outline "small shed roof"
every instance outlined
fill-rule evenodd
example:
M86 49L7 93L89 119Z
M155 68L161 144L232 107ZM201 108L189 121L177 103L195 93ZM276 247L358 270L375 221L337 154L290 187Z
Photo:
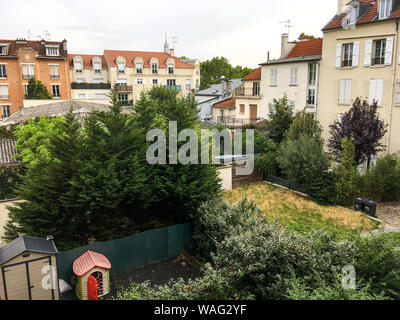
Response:
M16 165L20 163L12 157L18 154L17 153L15 146L16 148L16 140L10 139L2 139L4 140L0 140L0 166L4 165L5 166Z
M58 254L58 251L53 241L35 237L23 236L12 241L4 246L0 248L0 265L5 263L21 254L25 252L33 252L47 254Z
M74 261L73 266L73 270L76 276L81 276L85 274L89 271L96 267L102 268L105 269L111 269L111 264L109 260L102 254L90 251L88 251Z

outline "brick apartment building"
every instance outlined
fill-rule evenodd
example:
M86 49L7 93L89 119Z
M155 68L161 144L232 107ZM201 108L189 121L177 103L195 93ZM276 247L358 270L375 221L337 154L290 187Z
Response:
M67 41L58 42L41 40L42 41L28 41L21 38L16 40L0 40L0 118L6 118L24 107L24 98L27 93L28 82L31 77L41 81L47 88L48 92L56 99L66 100L71 99L67 45Z

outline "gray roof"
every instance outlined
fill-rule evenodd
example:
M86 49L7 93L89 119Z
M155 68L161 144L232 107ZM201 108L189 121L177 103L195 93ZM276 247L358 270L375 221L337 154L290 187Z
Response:
M104 104L100 104L88 102L77 100L69 100L67 101L59 102L48 104L31 107L24 108L20 111L1 121L0 122L0 126L5 126L17 123L22 123L26 121L31 118L35 118L43 116L50 117L55 117L65 115L71 110L76 114L86 114L95 111L109 111L111 106ZM123 113L128 113L133 112L131 108L125 107L123 109Z
M58 251L53 241L54 240L47 240L42 238L23 236L12 241L4 246L0 248L0 265L5 263L21 254L25 252L33 252L47 254L58 254Z
M20 163L12 158L17 154L17 152L15 148L16 144L16 140L8 139L3 139L5 140L0 140L0 166L6 166L19 164Z
M221 84L216 84L212 85L208 88L197 92L196 95L199 96L219 96L223 94L223 83L219 83ZM231 85L231 91L235 90L243 85L245 83L240 79L232 79L231 81L230 79Z
M309 56L304 56L289 58L273 60L268 61L268 62L262 63L259 65L271 65L278 64L291 63L307 61L316 61L321 60L322 55L311 55Z

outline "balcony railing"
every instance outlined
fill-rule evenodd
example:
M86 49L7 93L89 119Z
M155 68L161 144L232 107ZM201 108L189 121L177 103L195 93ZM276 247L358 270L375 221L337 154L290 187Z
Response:
M121 103L122 106L133 106L133 100L127 100L129 101L123 100L118 102Z
M182 91L181 90L181 86L179 85L172 86L170 85L165 85L164 88L168 89L178 92Z
M120 92L132 92L133 90L133 86L123 85L117 85L116 88L117 91Z
M343 60L342 63L342 67L351 67L353 64L352 60Z
M24 74L23 77L24 80L31 80L29 79L34 78L34 75L30 75Z
M230 127L240 127L251 124L256 124L258 120L257 118L237 118L233 116L229 116L227 117L218 117L217 120L218 124L224 125Z
M59 80L60 76L59 78L59 75L50 75L50 80Z
M385 58L383 57L376 57L372 59L372 65L383 65L385 62Z
M89 89L93 90L100 89L111 89L111 84L107 83L71 83L71 88L74 89Z
M9 95L0 95L0 100L9 100Z

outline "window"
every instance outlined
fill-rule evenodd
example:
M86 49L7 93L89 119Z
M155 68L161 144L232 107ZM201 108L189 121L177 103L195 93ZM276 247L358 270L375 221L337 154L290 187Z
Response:
M351 7L350 12L350 18L349 16L350 20L350 24L355 24L357 21L359 14L359 6L356 5L356 6Z
M176 86L176 80L174 79L167 79L167 86Z
M59 47L46 47L46 55L49 56L59 56Z
M385 57L386 43L386 39L381 39L383 40L375 40L373 44L374 46L374 57L372 60L372 64L375 65L381 65L385 63Z
M52 94L54 98L60 98L60 86L58 85L52 85Z
M158 79L153 79L152 82L153 85L158 85L159 83Z
M297 83L297 78L298 68L296 67L291 67L290 81L290 85L296 85Z
M2 105L2 118L8 118L10 115L10 105Z
M344 80L340 80L339 87L339 98L338 100L339 104L349 105L350 104L351 94L351 79L342 79Z
M143 64L141 63L137 63L136 66L136 73L138 74L142 74L143 72Z
M93 65L94 71L94 73L101 73L102 69L101 62L94 62L94 67Z
M34 77L35 75L34 69L34 65L32 64L24 64L23 66L22 64L23 74L23 79L28 80Z
M137 85L143 85L143 79L137 79L136 82Z
M85 93L81 94L76 95L79 97L77 98L83 100L87 99L87 97Z
M379 0L379 19L384 19L389 17L391 13L391 10L392 0Z
M168 66L168 74L174 74L174 66Z
M77 73L82 73L83 66L82 62L75 62L74 64L76 74Z
M240 114L245 114L245 105L244 104L240 104Z
M349 67L353 65L353 43L348 43L343 45L343 54L342 67Z
M186 79L186 92L190 92L191 88L191 79Z
M118 101L128 101L128 94L118 94Z
M85 83L85 79L83 78L76 78L76 82L79 83Z
M50 65L50 79L54 80L59 79L59 74L58 65Z
M0 45L0 55L7 55L7 46L5 45Z
M24 87L24 93L25 97L28 97L29 93L29 84L25 84L23 85Z
M315 85L316 83L316 74L317 64L315 63L311 63L309 64L308 73L308 85Z
M152 74L158 74L158 65L156 64L152 64Z
M8 85L0 85L0 99L4 100L8 100L9 98L9 94Z
M95 95L95 99L102 100L103 100L107 99L107 95L105 94L100 93L96 93Z
M0 78L7 78L6 67L6 65L4 64L0 64Z
M99 84L100 83L104 83L104 78L94 78L93 81L93 83Z
M258 82L253 82L253 96L259 96L260 94L260 83Z
M277 84L277 76L278 70L276 69L271 69L271 76L270 85L276 86Z
M307 105L311 106L315 106L315 90L316 92L315 88L309 88L308 91L307 101Z
M383 101L383 91L384 79L372 79L370 80L369 99L369 104L371 104L374 102L372 101L377 101L378 106L381 106Z
M118 73L122 74L125 73L125 64L123 63L118 63L117 68L118 66Z

